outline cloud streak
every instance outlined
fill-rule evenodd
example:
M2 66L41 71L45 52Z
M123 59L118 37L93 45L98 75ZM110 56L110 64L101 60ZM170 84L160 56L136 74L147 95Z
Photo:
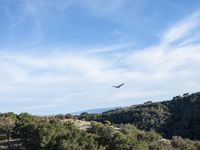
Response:
M177 91L198 90L198 86L192 85L191 87L190 83L193 82L199 83L199 79L197 77L197 73L199 76L199 71L197 71L199 67L200 57L200 45L196 43L193 43L193 33L198 33L200 28L200 19L199 12L194 14L179 22L166 31L162 37L160 43L144 49L136 51L129 55L125 61L129 66L133 65L132 69L141 74L140 77L142 76L144 81L148 84L152 85L153 88L155 85L167 91L174 91L179 92ZM194 40L199 41L198 37ZM137 78L137 80L142 78Z
M170 28L163 36L161 40L161 44L164 45L174 44L172 43L175 42L179 40L188 39L188 37L192 37L195 30L194 29L199 27L200 19L200 13L198 12L197 12L192 15L187 17L180 22L179 22Z

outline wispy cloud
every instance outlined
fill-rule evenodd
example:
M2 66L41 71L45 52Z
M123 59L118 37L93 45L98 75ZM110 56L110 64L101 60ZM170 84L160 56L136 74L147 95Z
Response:
M32 111L38 109L42 109L39 105L43 106L43 105L47 104L51 106L55 105L56 108L58 104L68 104L75 105L73 101L80 101L81 98L91 98L92 93L95 92L100 87L98 95L103 92L102 87L105 82L109 87L113 81L110 80L117 80L120 71L113 69L109 63L104 60L99 59L94 57L90 55L66 54L59 54L44 56L43 57L36 55L29 55L4 53L0 57L1 60L0 65L1 68L6 68L6 70L1 70L0 72L1 78L0 82L2 87L5 88L0 88L1 100L6 99L10 101L11 103L17 101L20 103L22 101L28 106L26 110ZM33 103L31 109L29 109L30 102ZM24 110L26 108L24 105ZM34 99L34 103L32 102Z
M177 23L167 30L161 38L160 43L144 49L136 51L132 53L127 56L127 60L124 60L124 63L128 63L132 70L132 75L134 72L140 75L135 80L136 84L138 81L147 84L147 87L152 85L152 88L147 90L153 90L152 92L156 92L154 90L157 90L158 87L164 91L169 91L173 92L174 91L179 92L177 91L198 90L198 87L194 85L192 87L190 83L193 82L199 83L200 81L197 76L200 72L198 71L200 60L200 45L197 43L193 43L194 39L195 38L195 41L199 41L198 37L195 37L193 33L198 33L200 28L200 19L199 12L196 13Z
M194 29L198 27L199 27L200 21L200 13L198 12L194 13L193 15L189 16L180 22L179 22L170 28L163 36L161 40L161 44L164 45L173 44L173 42L175 42L179 40L184 40L184 37L187 41L189 39L187 38L192 38L193 35L191 34L194 34Z

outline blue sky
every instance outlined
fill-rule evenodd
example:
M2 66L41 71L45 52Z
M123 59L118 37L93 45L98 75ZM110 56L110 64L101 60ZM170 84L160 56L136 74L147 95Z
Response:
M0 83L0 100L1 104L0 108L1 112L13 111L17 113L24 112L28 112L34 114L50 114L74 112L94 108L124 106L142 103L149 100L155 101L169 99L173 96L188 92L196 92L200 90L200 43L200 2L196 0L187 1L181 0L95 0L1 0L0 5ZM125 81L125 86L119 89L112 88L112 85L121 83Z

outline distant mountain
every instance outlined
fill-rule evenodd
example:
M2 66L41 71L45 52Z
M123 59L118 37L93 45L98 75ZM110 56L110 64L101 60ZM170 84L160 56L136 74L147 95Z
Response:
M75 112L70 113L73 115L80 115L82 113L87 112L85 113L97 114L108 111L116 109L118 107L111 107L107 108L102 108L92 109Z
M108 111L98 115L94 114L95 115L89 114L85 114L78 116L82 119L83 118L87 120L93 120L103 122L107 120L115 124L125 124L130 123L134 125L138 128L144 130L148 130L153 129L160 133L163 137L170 138L176 135L181 136L185 138L196 139L200 140L200 92L191 94L186 93L182 96L176 96L172 98L172 100L154 103L150 102L139 105L135 105L128 107L120 108Z

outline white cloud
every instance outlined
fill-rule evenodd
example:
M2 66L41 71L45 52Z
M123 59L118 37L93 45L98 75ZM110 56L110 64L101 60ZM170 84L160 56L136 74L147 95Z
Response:
M139 75L134 79L137 84L137 80L141 83L145 83L146 85L139 86L143 92L144 89L152 91L153 94L157 89L164 91L174 93L182 92L187 91L195 91L199 90L197 84L189 84L192 83L200 83L200 81L198 77L200 74L199 70L200 66L200 45L196 43L193 43L193 33L199 33L200 25L200 20L199 13L195 13L194 15L190 16L171 27L161 38L161 42L148 48L141 50L134 51L133 53L130 53L124 61L132 70L131 74L137 73ZM200 39L196 38L194 39L197 41ZM184 43L185 44L179 44Z
M33 109L43 109L39 106L43 106L46 104L52 106L51 108L58 107L61 105L72 104L72 105L78 101L82 98L88 99L95 93L99 85L99 93L96 94L101 96L102 90L102 85L107 82L107 86L111 87L112 80L117 80L118 78L119 71L116 70L107 62L91 55L75 54L54 54L46 56L33 55L16 53L11 53L7 53L1 54L0 59L0 67L5 69L0 70L1 79L0 80L1 86L5 88L0 88L1 101L6 99L9 100L9 103L23 102L24 107L23 110L25 110L33 112ZM17 108L13 111L18 111L22 109ZM30 102L33 103L30 110Z
M181 21L182 22L179 22L173 26L163 35L161 43L163 45L167 45L172 43L176 41L184 38L188 39L188 36L192 36L194 35L191 35L193 30L194 29L199 26L200 20L200 12L197 12Z

